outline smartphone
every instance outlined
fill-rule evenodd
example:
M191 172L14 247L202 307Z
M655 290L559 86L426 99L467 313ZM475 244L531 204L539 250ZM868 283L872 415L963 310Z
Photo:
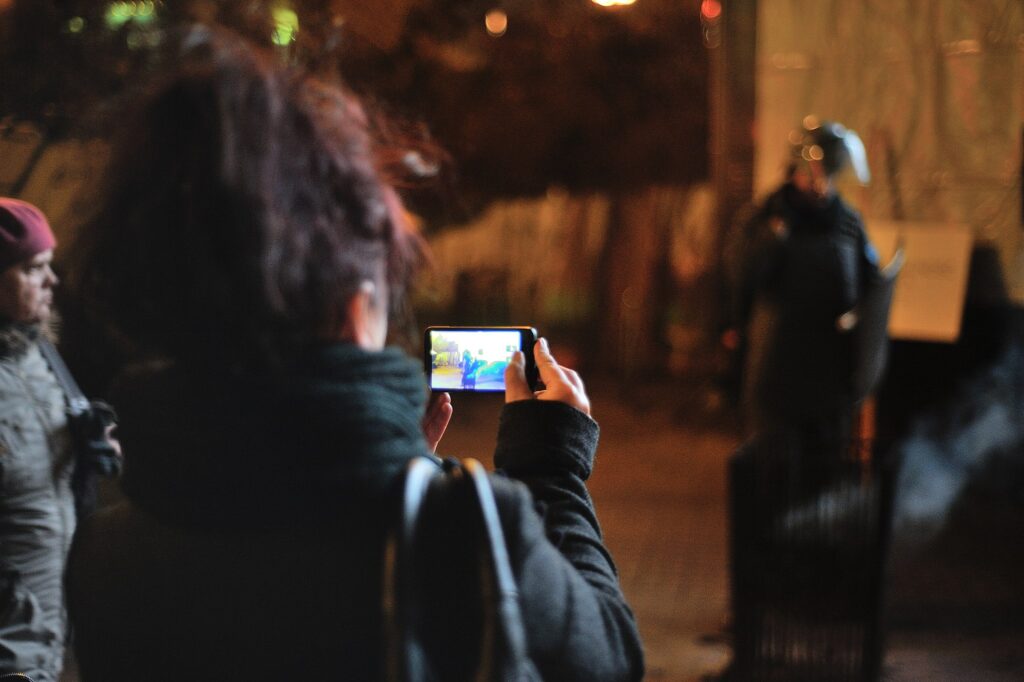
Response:
M457 392L501 392L505 391L504 372L515 351L523 351L526 361L526 377L531 390L535 390L537 382L537 371L532 350L537 339L536 329L527 326L468 327L446 326L429 326L424 333L424 362L430 388L434 391Z

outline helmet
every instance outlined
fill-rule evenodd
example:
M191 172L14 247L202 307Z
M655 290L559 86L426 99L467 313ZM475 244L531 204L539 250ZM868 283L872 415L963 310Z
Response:
M819 162L830 178L848 166L852 167L859 182L864 185L870 183L870 171L868 166L865 147L857 134L837 122L823 121L819 122L815 116L804 117L802 128L792 131L789 140L792 146L792 159L794 164L808 163L814 161Z

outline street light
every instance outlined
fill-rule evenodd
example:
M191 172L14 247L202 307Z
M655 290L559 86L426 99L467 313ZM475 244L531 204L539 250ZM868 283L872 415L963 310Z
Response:
M278 46L285 47L290 45L294 41L299 29L299 19L295 11L287 7L280 6L273 9L272 13L274 25L271 37L272 42Z
M508 26L508 18L506 13L499 9L495 9L488 12L485 17L485 26L488 34L494 37L499 37L505 34Z

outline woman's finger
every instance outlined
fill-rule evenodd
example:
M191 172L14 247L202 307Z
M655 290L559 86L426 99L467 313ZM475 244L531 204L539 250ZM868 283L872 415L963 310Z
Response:
M426 441L431 450L435 451L447 428L453 413L450 394L446 393L432 393L422 423L422 430Z
M538 392L536 397L541 400L548 400L562 402L578 409L586 414L590 415L590 407L589 400L583 387L582 381L576 372L558 364L550 352L546 339L542 338L537 341L534 351L539 373L544 385L544 390Z
M511 360L507 366L504 373L506 390L505 393L507 403L530 399L534 397L534 393L530 390L525 373L525 355L520 351L514 352Z
M574 388L580 391L584 391L584 386L581 378L576 371L564 366L560 367L568 380Z
M561 367L550 352L546 339L542 337L536 343L534 349L534 356L540 378L546 387L550 388L557 384L565 383L566 379Z

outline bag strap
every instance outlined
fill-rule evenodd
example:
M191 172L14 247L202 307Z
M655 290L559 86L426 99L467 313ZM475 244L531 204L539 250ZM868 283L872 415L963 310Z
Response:
M473 678L478 681L507 680L522 681L540 679L529 659L517 588L492 486L485 468L478 460L468 459L452 469L450 480L457 485L468 485L472 491L473 509L481 515L483 536L477 544L481 579L483 619L478 669ZM426 654L415 632L415 625L419 620L415 573L411 566L419 517L432 481L442 473L436 462L419 456L410 462L406 477L398 526L389 538L385 550L383 598L388 679L394 682L411 682L428 669Z
M481 575L484 609L484 628L481 640L480 667L477 680L494 680L504 676L501 667L505 664L497 656L496 647L500 645L506 659L520 665L528 662L527 645L520 607L518 588L516 584L492 486L484 466L474 458L463 461L463 468L471 481L483 520L483 531L487 556L482 557L483 561ZM517 680L525 676L522 671L517 671Z
M36 342L41 354L49 366L62 390L67 405L68 425L71 431L75 461L71 482L77 517L83 518L97 508L98 500L96 474L106 477L116 476L121 470L121 451L109 440L109 426L116 425L117 417L112 407L100 401L92 402L83 393L54 345L43 336ZM90 428L83 428L82 422L87 422Z
M408 566L412 558L416 530L428 488L434 477L441 474L441 470L435 462L424 457L416 457L410 463L407 470L402 497L402 505L397 527L390 535L385 546L384 577L382 588L382 601L385 628L387 679L393 682L398 682L410 679L410 670L423 670L424 653L411 625L415 621L416 602L413 598L415 591L414 573L410 570L402 570L401 566Z
M37 343L40 351L64 391L71 413L77 415L89 409L90 404L73 377L59 353L52 343L47 338L40 338Z

